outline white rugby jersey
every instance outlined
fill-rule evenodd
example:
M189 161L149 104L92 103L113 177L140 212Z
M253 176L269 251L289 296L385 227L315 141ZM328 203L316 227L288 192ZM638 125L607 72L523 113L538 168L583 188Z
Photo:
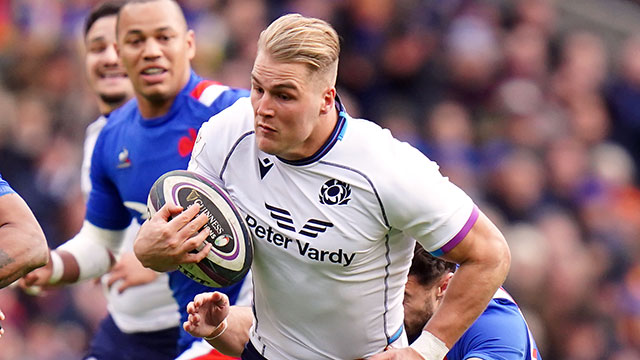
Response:
M254 280L254 322L251 333L251 342L267 359L358 359L381 352L388 344L407 346L403 329L403 292L416 238L427 250L437 253L450 250L464 237L477 218L477 211L471 199L439 173L438 166L412 147L393 138L390 132L369 121L349 117L338 102L340 116L334 132L324 146L310 158L292 162L264 153L256 147L251 99L242 99L212 118L201 127L188 169L203 175L224 187L241 210L252 233L255 252L252 268Z

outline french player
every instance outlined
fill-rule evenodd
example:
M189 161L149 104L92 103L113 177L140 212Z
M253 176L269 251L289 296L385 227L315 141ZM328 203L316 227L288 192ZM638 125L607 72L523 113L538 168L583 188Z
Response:
M540 360L541 358L535 341L521 311L513 299L504 289L500 288L494 295L486 309L480 316L452 347L446 356L446 360L481 359L528 360ZM456 268L455 264L432 256L417 243L405 288L404 305L405 318L404 323L408 338L410 343L420 336L422 330L442 301L452 276Z
M205 120L249 94L246 90L237 90L201 78L191 70L190 61L195 54L195 39L193 31L188 28L181 7L173 0L132 0L122 6L116 20L116 41L118 53L134 90L135 98L111 113L96 141L90 168L91 189L88 200L85 222L73 241L69 241L58 248L59 260L54 260L50 272L55 283L70 283L102 275L110 268L112 254L117 252L122 243L125 231L133 219L139 224L145 221L147 196L152 185L157 178L170 170L186 169L198 129ZM168 282L181 314L181 321L187 320L186 305L195 295L209 289L187 278L177 270L168 273ZM220 355L207 343L191 336L181 328L177 346L180 359L218 359ZM198 226L189 233L190 240L176 246L185 253L180 258L180 262L198 262L207 254L210 244L194 254L188 252L202 246L206 236L203 232L196 236ZM193 219L197 213L198 207L192 207L179 215L183 209L173 208L166 216L176 216L171 223L180 227L180 222ZM241 293L243 282L221 290L234 302L250 295ZM45 283L51 281L47 275L36 279L26 278L27 283ZM136 300L153 304L163 298L145 297ZM206 222L206 216L199 216L193 222ZM175 266L164 266L161 271L176 270ZM101 246L102 251L96 251L95 241Z
M121 247L114 255L118 256L118 260L108 275L101 277L105 286L108 314L101 322L92 340L85 359L114 360L146 357L161 360L173 360L177 355L177 346L180 318L177 304L173 297L168 284L168 275L143 268L133 253L133 240L139 226L134 220L127 230ZM115 50L117 14L122 3L117 2L104 2L93 9L87 17L84 34L85 48L85 70L89 86L96 96L99 111L102 115L98 119L88 126L85 140L81 179L83 193L88 196L91 188L90 173L91 158L98 135L107 122L111 113L133 97L133 88ZM57 262L61 261L61 256L70 257L69 253L61 249L52 251L51 256ZM96 242L90 242L96 247L95 252L99 254L102 246ZM56 284L57 277L49 276L48 283ZM69 242L82 241L78 236ZM140 299L153 299L153 301L140 301ZM50 270L52 265L45 269Z
M254 289L253 306L229 313L228 301L222 293L199 294L189 306L189 320L182 325L192 335L206 337L218 350L247 359L441 359L482 312L505 279L510 263L510 252L502 234L464 192L439 173L437 165L408 144L400 142L374 123L350 117L335 92L340 40L334 29L322 20L291 14L279 18L261 33L251 77L251 95L212 117L200 130L188 169L204 176L226 189L251 228L255 252L252 267ZM410 348L403 324L403 294L416 238L432 254L460 264L439 307ZM157 253L163 252L161 244L183 236L157 215L141 227L134 248L153 243ZM142 260L143 265L153 268L162 264Z

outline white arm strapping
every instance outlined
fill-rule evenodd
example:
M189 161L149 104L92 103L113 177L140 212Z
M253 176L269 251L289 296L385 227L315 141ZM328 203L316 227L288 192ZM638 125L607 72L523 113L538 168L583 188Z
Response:
M429 360L442 360L446 356L449 351L444 342L443 342L430 332L425 330L410 346L421 355L424 359Z
M116 254L121 244L125 230L110 230L99 228L85 220L82 227L77 235L57 248L63 250L72 254L78 263L79 269L79 281L101 276L109 270L111 265L110 253Z

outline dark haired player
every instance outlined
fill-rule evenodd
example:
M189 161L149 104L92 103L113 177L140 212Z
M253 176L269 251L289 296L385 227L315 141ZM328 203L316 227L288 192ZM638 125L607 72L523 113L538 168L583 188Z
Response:
M541 360L536 343L519 308L512 298L504 289L500 288L493 297L487 308L454 345L444 359L451 360L476 359L531 360ZM417 243L405 288L404 305L405 321L405 328L410 343L420 336L426 324L440 305L445 294L451 278L456 269L456 264L433 257Z

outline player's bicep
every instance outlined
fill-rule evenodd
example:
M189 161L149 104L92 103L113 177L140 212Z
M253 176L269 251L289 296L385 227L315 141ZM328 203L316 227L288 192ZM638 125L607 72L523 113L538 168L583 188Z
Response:
M435 254L447 260L460 264L467 262L476 262L495 257L497 254L501 254L506 246L506 242L500 231L497 228L483 213L475 208L478 213L477 218L464 237L458 242L444 251L440 251ZM446 244L443 248L447 248Z

